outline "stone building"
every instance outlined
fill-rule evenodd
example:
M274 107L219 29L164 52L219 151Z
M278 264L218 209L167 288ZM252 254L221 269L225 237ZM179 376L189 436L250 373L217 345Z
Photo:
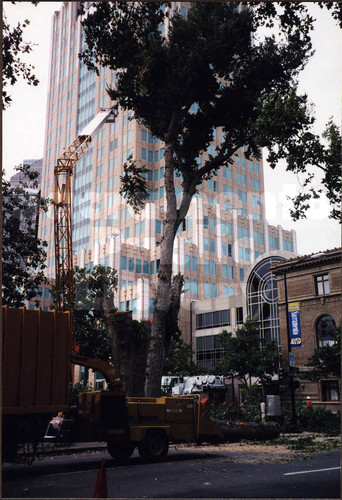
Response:
M283 368L285 376L284 383L289 370L289 356L291 359L291 365L299 369L299 374L304 374L308 369L305 365L316 348L330 344L334 342L330 329L337 327L341 320L341 248L316 254L293 258L276 264L272 268L272 272L277 276L278 288L278 298L281 344ZM318 382L307 381L301 377L295 377L298 386L295 390L295 399L305 401L309 395L313 406L324 405L327 409L336 410L340 408L340 380L336 377L328 377ZM286 305L288 305L289 329L289 336L286 317ZM286 403L289 399L289 393L285 392L283 399ZM288 347L289 343L288 338L291 339L290 356Z

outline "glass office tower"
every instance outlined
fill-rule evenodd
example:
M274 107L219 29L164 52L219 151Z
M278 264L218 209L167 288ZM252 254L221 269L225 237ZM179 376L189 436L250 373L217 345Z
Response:
M133 119L131 113L121 110L115 123L104 125L76 166L74 174L73 205L73 248L75 265L91 269L99 263L117 269L119 280L116 305L120 310L132 310L134 319L152 319L163 227L165 195L164 190L164 147L161 141ZM212 179L203 182L192 202L186 218L178 231L175 242L173 272L184 274L185 284L181 302L180 326L186 340L190 341L190 302L225 297L229 298L240 294L249 268L258 257L273 250L287 250L296 252L296 240L294 231L286 231L280 226L270 226L265 218L264 182L262 161L246 159L242 148L235 157L232 165L219 169ZM111 105L106 89L107 85L115 85L116 73L102 68L99 76L87 70L77 57L84 44L77 2L63 2L60 11L53 14L50 54L50 82L47 100L45 143L42 176L42 194L53 199L54 167L59 155L72 141L87 123L103 108ZM136 215L119 193L122 168L129 155L147 168L149 199L142 211ZM47 216L40 220L40 232L48 242L47 276L54 279L53 211L51 206ZM201 155L215 154L215 145L222 141L222 130L217 128L212 145ZM180 201L182 196L181 178L176 178L176 195ZM186 15L188 4L177 4L171 8L179 8L181 15Z

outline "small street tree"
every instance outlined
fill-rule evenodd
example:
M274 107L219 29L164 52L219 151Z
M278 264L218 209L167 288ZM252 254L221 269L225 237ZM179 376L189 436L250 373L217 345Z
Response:
M193 362L192 358L193 352L191 343L186 343L181 336L181 331L178 335L174 334L168 346L166 353L164 367L164 375L177 375L181 376L192 375L197 375L204 371L202 367Z
M39 285L46 282L44 273L47 243L39 238L37 233L39 214L47 210L48 201L40 197L40 193L32 194L32 190L37 190L38 186L37 179L38 173L30 170L30 165L19 165L15 170L22 173L22 182L18 185L13 185L2 175L2 300L3 304L13 307L22 307L25 301L34 298L37 294Z
M278 372L279 360L279 353L277 344L274 340L268 342L261 338L258 322L248 319L242 325L238 327L234 333L223 331L220 335L220 339L224 352L222 358L215 364L215 372L231 377L233 376L239 379L247 390L252 384L252 379L258 379L254 382L265 382L269 381L271 376Z
M301 378L306 380L317 381L329 377L336 377L341 378L341 327L338 327L332 334L335 342L315 349L305 365L309 370L303 373Z
M313 118L307 96L298 94L298 76L312 54L311 34L313 21L304 2L284 2L277 4L270 2L192 2L186 16L176 12L168 22L168 33L164 24L169 16L169 4L156 2L94 2L82 21L87 48L79 56L88 68L98 72L100 65L116 71L116 84L107 90L109 95L124 110L131 110L134 117L165 144L165 218L150 347L148 359L145 392L147 397L160 394L160 384L166 351L171 338L167 329L169 310L171 303L173 245L178 228L186 216L192 199L202 183L214 175L222 166L231 164L239 148L245 147L245 158L260 158L260 148L268 148L268 161L273 169L282 158L287 161L287 168L295 173L307 174L307 188L313 177L307 170L311 166L322 171L324 176L323 184L330 194L336 217L339 209L339 193L334 189L341 173L335 155L332 160L329 148L323 146L319 137L312 132ZM147 198L138 163L133 159L125 165L129 175L123 176L123 192L135 208ZM259 37L258 29L265 26L273 27L278 36ZM182 196L178 202L175 189L176 177L181 178ZM219 145L211 147L215 132L218 128L221 132ZM299 198L295 211L299 215L307 201ZM338 3L332 12L341 19ZM328 129L339 137L337 126ZM307 196L319 196L319 192L312 190ZM138 201L134 204L135 194L139 194Z

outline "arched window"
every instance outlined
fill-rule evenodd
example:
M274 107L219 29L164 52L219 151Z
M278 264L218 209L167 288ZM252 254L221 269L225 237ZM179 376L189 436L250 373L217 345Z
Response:
M334 333L336 329L336 325L334 319L329 315L324 315L319 318L316 323L316 329L317 347L323 347L327 345L331 345L335 343Z
M253 269L250 274L247 283L247 308L249 317L259 322L262 337L268 340L274 340L280 343L279 315L278 314L278 293L276 276L270 270L271 265L286 260L279 256L272 256L260 261Z

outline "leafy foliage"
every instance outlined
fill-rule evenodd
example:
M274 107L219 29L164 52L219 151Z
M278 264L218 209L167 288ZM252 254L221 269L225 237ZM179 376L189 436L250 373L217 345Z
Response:
M107 329L105 323L101 306L101 298L105 296L113 299L115 290L117 286L117 278L116 271L97 264L91 273L84 268L77 267L74 269L75 291L74 320L75 318L75 339L81 355L103 360L108 362L111 358L111 344L107 334Z
M216 420L236 422L261 422L261 413L260 404L262 401L260 391L255 391L255 394L246 396L241 404L233 403L234 404L223 403L218 405L212 404L206 411L210 418Z
M5 179L3 171L2 182L2 194L3 198L2 221L2 303L14 307L20 307L24 305L24 301L34 298L37 294L38 286L47 281L43 272L45 267L46 251L47 243L39 238L37 232L38 214L47 210L48 201L40 197L40 193L33 195L32 189L37 190L38 186L37 179L38 173L30 170L30 165L21 165L16 167L16 171L22 174L20 185L15 186Z
M309 408L300 403L296 403L296 431L299 432L305 431L318 432L333 436L340 434L341 416L340 412L335 413L322 407L314 408ZM290 432L293 428L291 409L283 409L283 416L284 420L281 427L282 432Z
M202 372L203 368L194 363L192 359L193 352L191 343L186 343L181 336L181 331L178 335L174 334L170 342L165 356L164 373L167 375L177 375L181 376L190 375L196 375Z
M332 11L332 14L333 18L337 20L340 27L341 29L342 27L342 6L341 2L317 2L321 9L322 8L327 8L327 9Z
M322 136L326 144L320 142L319 137L312 134L307 134L306 142L296 151L294 161L291 154L287 158L288 163L293 162L293 170L299 173L305 173L306 177L302 184L302 190L299 194L292 198L294 208L289 211L294 221L305 217L306 210L310 208L310 201L313 199L318 199L323 192L329 201L331 208L330 217L337 220L341 221L341 192L342 188L341 175L341 159L342 139L338 128L330 119ZM316 161L316 166L321 172L321 179L319 187L311 184L315 179L317 183L317 171L310 170L310 166ZM299 162L300 151L302 148L303 160L301 164Z
M322 407L314 408L309 408L298 402L296 406L296 432L318 432L330 436L335 436L340 434L340 422L341 416L340 412L335 413ZM224 403L219 405L212 405L206 409L206 413L214 420L236 422L260 422L261 418L260 404L261 399L256 398L243 402L241 405ZM293 431L291 410L284 408L282 414L283 420L281 424L281 432L289 432ZM293 449L300 449L304 443L293 443L286 438L282 438L278 443L289 444L293 444Z
M136 162L129 157L128 161L123 165L123 174L120 178L121 184L120 194L124 197L137 214L142 209L149 195L148 193L146 177L146 168L137 166Z
M32 65L22 62L20 58L21 54L28 54L33 50L34 44L23 41L23 34L24 28L30 24L30 20L25 20L22 24L18 23L16 27L11 27L7 21L5 14L3 14L3 18L2 59L2 73L3 77L2 84L2 108L4 109L11 104L12 99L8 92L7 87L15 84L20 77L24 79L29 85L37 86L40 83L33 73L34 68ZM39 2L30 2L36 5Z
M334 344L316 348L305 365L309 370L304 372L302 376L305 380L317 381L330 376L341 378L341 327L338 327L335 332L332 332L335 340Z
M85 385L81 382L78 382L72 386L70 397L70 404L75 406L78 402L79 394L86 392L90 392L94 390L94 388L90 385Z
M156 395L160 388L161 371L170 337L167 332L168 311L171 303L172 263L172 250L176 233L188 211L191 200L204 180L209 179L221 166L233 163L232 159L239 149L244 146L246 158L259 158L262 146L268 149L268 160L274 168L280 160L287 160L287 170L306 173L309 165L322 170L334 178L339 175L328 151L322 150L320 139L311 132L314 120L307 96L298 94L298 76L312 54L311 34L313 22L305 2L249 2L244 9L236 2L191 2L186 18L175 11L169 20L169 4L158 2L93 2L92 7L83 18L86 48L79 56L89 69L98 72L101 66L116 71L116 84L107 89L109 96L124 110L131 110L133 116L165 144L165 217L150 349L148 361L146 395ZM272 26L277 34L259 38L257 30L265 26ZM178 204L175 190L175 176L181 177L182 198ZM214 129L222 128L223 133L217 146L213 147ZM131 188L129 199L133 206L140 206L142 199L134 200L134 192ZM327 190L335 200L334 186L327 182ZM203 151L211 151L202 156L202 165L198 160ZM168 32L164 34L167 19ZM314 190L311 195L322 194ZM309 172L308 185L312 179Z
M280 159L286 159L289 171L306 172L310 164L324 170L323 184L327 190L329 199L337 211L336 193L331 177L339 176L335 163L336 155L322 146L319 137L310 131L314 121L306 95L297 95L297 76L313 53L310 36L314 21L308 13L305 3L281 3L282 12L272 2L246 3L249 8L238 10L233 2L193 3L187 17L173 15L167 42L159 27L168 14L166 9L164 14L159 3L94 2L95 10L83 20L88 47L81 56L91 69L97 70L99 64L117 70L117 86L108 90L109 95L125 109L133 110L136 118L141 121L158 137L165 141L169 138L175 141L173 167L183 174L185 191L193 195L197 185L217 168L227 163L234 152L244 144L248 145L246 155L259 156L259 148L264 146L269 149L268 159L273 169ZM227 134L219 150L210 156L201 170L195 160L208 146L213 137L211 129L220 125ZM254 36L259 26L278 27L279 40L270 35L262 43ZM306 205L299 197L293 215L297 218L304 215ZM199 104L197 114L190 111L193 103ZM319 195L320 191L312 188L307 196ZM334 125L334 138L339 136L338 129ZM334 14L341 9L337 4L333 10ZM307 185L313 179L308 174ZM332 216L337 219L339 215L333 211ZM331 133L331 123L327 130Z
M223 403L219 405L212 405L206 408L206 412L211 419L221 421L235 421L240 422L244 421L244 413L242 407L236 403L231 404Z
M246 387L251 386L251 379L254 377L263 382L268 381L273 374L276 373L279 365L279 356L278 347L275 341L267 342L261 338L259 328L258 322L248 319L244 323L244 324L238 327L234 334L224 331L220 334L221 343L224 349L224 353L222 357L215 365L215 371L224 375L237 377Z

